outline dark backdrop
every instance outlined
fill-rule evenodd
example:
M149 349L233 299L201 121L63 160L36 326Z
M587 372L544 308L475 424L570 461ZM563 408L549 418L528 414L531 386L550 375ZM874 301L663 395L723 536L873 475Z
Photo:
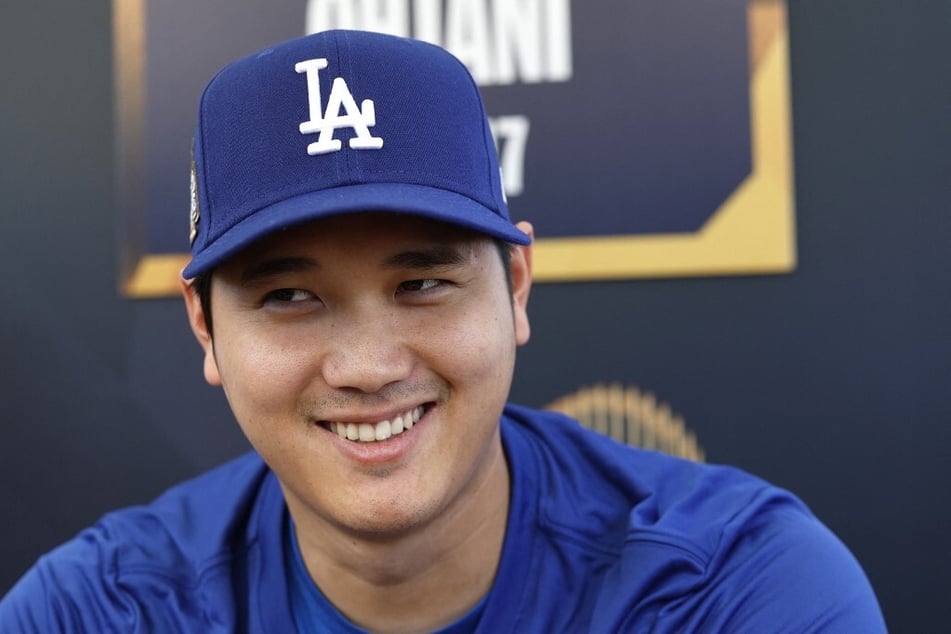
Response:
M951 516L947 504L951 479L951 309L949 241L951 237L951 7L946 0L789 2L799 263L796 273L778 276L539 285L532 294L533 340L521 353L514 389L515 400L536 406L588 382L620 380L652 390L685 416L713 461L733 463L797 491L863 561L894 631L939 631L951 621ZM0 439L0 591L5 591L35 558L115 506L146 501L170 484L237 454L247 448L219 393L202 384L199 354L177 300L131 301L117 294L110 2L4 2L0 30L0 292L0 401L3 429Z

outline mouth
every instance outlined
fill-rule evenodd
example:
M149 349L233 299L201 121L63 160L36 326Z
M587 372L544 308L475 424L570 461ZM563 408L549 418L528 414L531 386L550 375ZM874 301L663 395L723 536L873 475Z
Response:
M374 422L351 423L345 422L322 422L322 426L342 438L353 442L370 443L384 441L403 433L413 427L426 412L426 405L420 405L391 419Z

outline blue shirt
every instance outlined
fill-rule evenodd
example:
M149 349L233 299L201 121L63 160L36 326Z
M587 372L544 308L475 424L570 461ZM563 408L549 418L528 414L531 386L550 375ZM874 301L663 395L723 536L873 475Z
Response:
M475 631L494 634L506 632L885 632L879 606L862 570L845 546L792 495L736 469L694 463L624 446L556 414L508 406L500 425L512 481L509 519L498 572ZM275 477L253 452L173 489L149 505L117 511L38 561L0 603L0 632L295 632L290 582L294 577L284 546L286 508Z
M292 521L288 520L285 532L285 568L288 574L289 599L292 616L299 634L320 634L331 632L338 634L366 634L366 630L361 629L352 623L334 607L313 582L306 569L293 528ZM446 627L439 630L433 634L470 634L475 633L485 607L484 597L476 606L460 619Z

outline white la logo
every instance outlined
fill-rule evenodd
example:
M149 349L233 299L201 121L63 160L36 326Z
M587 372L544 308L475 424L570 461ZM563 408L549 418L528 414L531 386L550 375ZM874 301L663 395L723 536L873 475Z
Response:
M333 138L335 129L351 127L356 135L349 140L349 147L355 149L380 149L383 145L383 138L371 136L369 128L375 126L375 113L373 100L364 99L359 109L344 79L340 77L334 78L325 113L321 114L321 99L319 81L319 71L329 66L326 58L318 58L300 62L295 65L296 72L306 74L307 82L310 120L301 123L299 128L302 135L320 133L317 141L308 145L307 150L309 155L315 155L338 151L342 148L342 141ZM341 114L341 108L345 109L345 114Z

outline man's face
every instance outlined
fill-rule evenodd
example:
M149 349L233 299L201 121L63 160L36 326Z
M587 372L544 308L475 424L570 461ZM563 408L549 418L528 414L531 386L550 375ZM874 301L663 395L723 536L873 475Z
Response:
M205 376L210 383L222 385L238 421L253 446L278 476L295 520L375 535L399 534L450 512L489 479L489 471L505 467L497 424L511 385L516 346L528 340L526 305L530 283L529 249L514 250L511 295L494 241L441 223L394 214L359 214L317 221L270 236L218 267L212 280L213 342L204 327L200 304L193 291L185 292L192 325L205 350Z

